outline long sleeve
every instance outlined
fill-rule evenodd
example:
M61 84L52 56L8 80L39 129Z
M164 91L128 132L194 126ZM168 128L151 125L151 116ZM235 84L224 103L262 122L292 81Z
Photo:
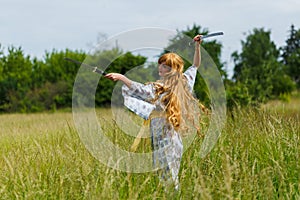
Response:
M129 88L125 85L123 85L122 90L123 94L143 100L148 101L152 100L155 96L155 92L152 84L143 84L133 81L132 80L131 87Z
M125 85L122 86L122 94L124 98L124 104L127 108L135 113L144 119L148 119L151 113L155 108L154 104L149 103L151 99L153 99L155 95L155 92L152 84L148 84L146 85L132 81L130 89Z

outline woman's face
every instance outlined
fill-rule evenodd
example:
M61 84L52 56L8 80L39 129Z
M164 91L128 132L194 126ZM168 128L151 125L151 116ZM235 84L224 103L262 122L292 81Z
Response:
M158 73L160 77L164 77L167 73L171 71L171 67L170 67L166 65L165 64L164 62L160 64L158 64Z

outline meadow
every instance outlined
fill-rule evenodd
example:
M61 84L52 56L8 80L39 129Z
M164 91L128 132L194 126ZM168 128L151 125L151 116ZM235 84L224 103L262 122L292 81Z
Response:
M152 172L139 174L123 172L109 168L93 157L86 149L82 143L76 131L71 112L57 112L53 113L21 114L0 114L0 199L171 199L164 193L164 189L159 183L158 177ZM180 199L300 199L300 98L294 98L288 103L274 101L258 109L237 109L228 115L226 124L218 141L213 150L203 160L199 156L199 149L203 139L197 137L183 156L180 173L181 190ZM109 109L99 109L98 112L108 114L98 119L108 124L106 129L107 135L114 134L117 128L111 119ZM122 143L122 139L127 140L134 140L126 137L118 137L118 143Z

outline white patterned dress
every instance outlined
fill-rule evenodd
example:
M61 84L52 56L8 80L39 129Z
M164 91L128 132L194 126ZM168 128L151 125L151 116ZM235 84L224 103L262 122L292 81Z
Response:
M122 94L124 98L124 105L129 109L138 115L145 119L150 119L151 147L152 147L153 167L158 170L159 177L161 182L166 186L174 185L177 191L179 187L178 175L180 167L180 162L182 157L183 151L183 146L181 138L179 134L175 131L173 126L168 122L166 118L162 116L150 115L154 113L158 113L163 110L164 106L161 104L160 99L164 94L161 95L155 103L151 103L155 96L155 91L154 87L151 83L146 85L132 81L130 89L125 85L122 86ZM191 66L183 73L187 79L190 91L192 92L197 72L197 68L195 66Z

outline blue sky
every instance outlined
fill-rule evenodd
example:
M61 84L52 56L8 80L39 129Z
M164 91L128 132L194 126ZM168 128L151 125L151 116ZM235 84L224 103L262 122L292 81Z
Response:
M188 26L192 26L194 23L208 29L212 32L217 31L223 31L225 35L216 39L223 44L222 60L228 62L228 70L230 75L232 70L232 64L230 60L231 53L236 50L240 50L241 42L253 28L264 28L271 31L271 39L275 42L277 46L281 46L285 44L291 24L299 28L300 24L300 0L246 0L242 1L238 0L229 0L225 1L217 0L205 0L176 1L148 0L146 1L138 0L53 0L49 1L41 0L1 0L0 15L0 22L1 26L0 37L0 41L2 48L6 48L11 45L16 46L21 46L26 54L30 54L33 57L42 58L46 50L51 51L54 49L61 50L67 48L89 51L91 48L91 44L95 44L100 34L110 37L128 30L145 27L156 27L177 30L185 30Z

